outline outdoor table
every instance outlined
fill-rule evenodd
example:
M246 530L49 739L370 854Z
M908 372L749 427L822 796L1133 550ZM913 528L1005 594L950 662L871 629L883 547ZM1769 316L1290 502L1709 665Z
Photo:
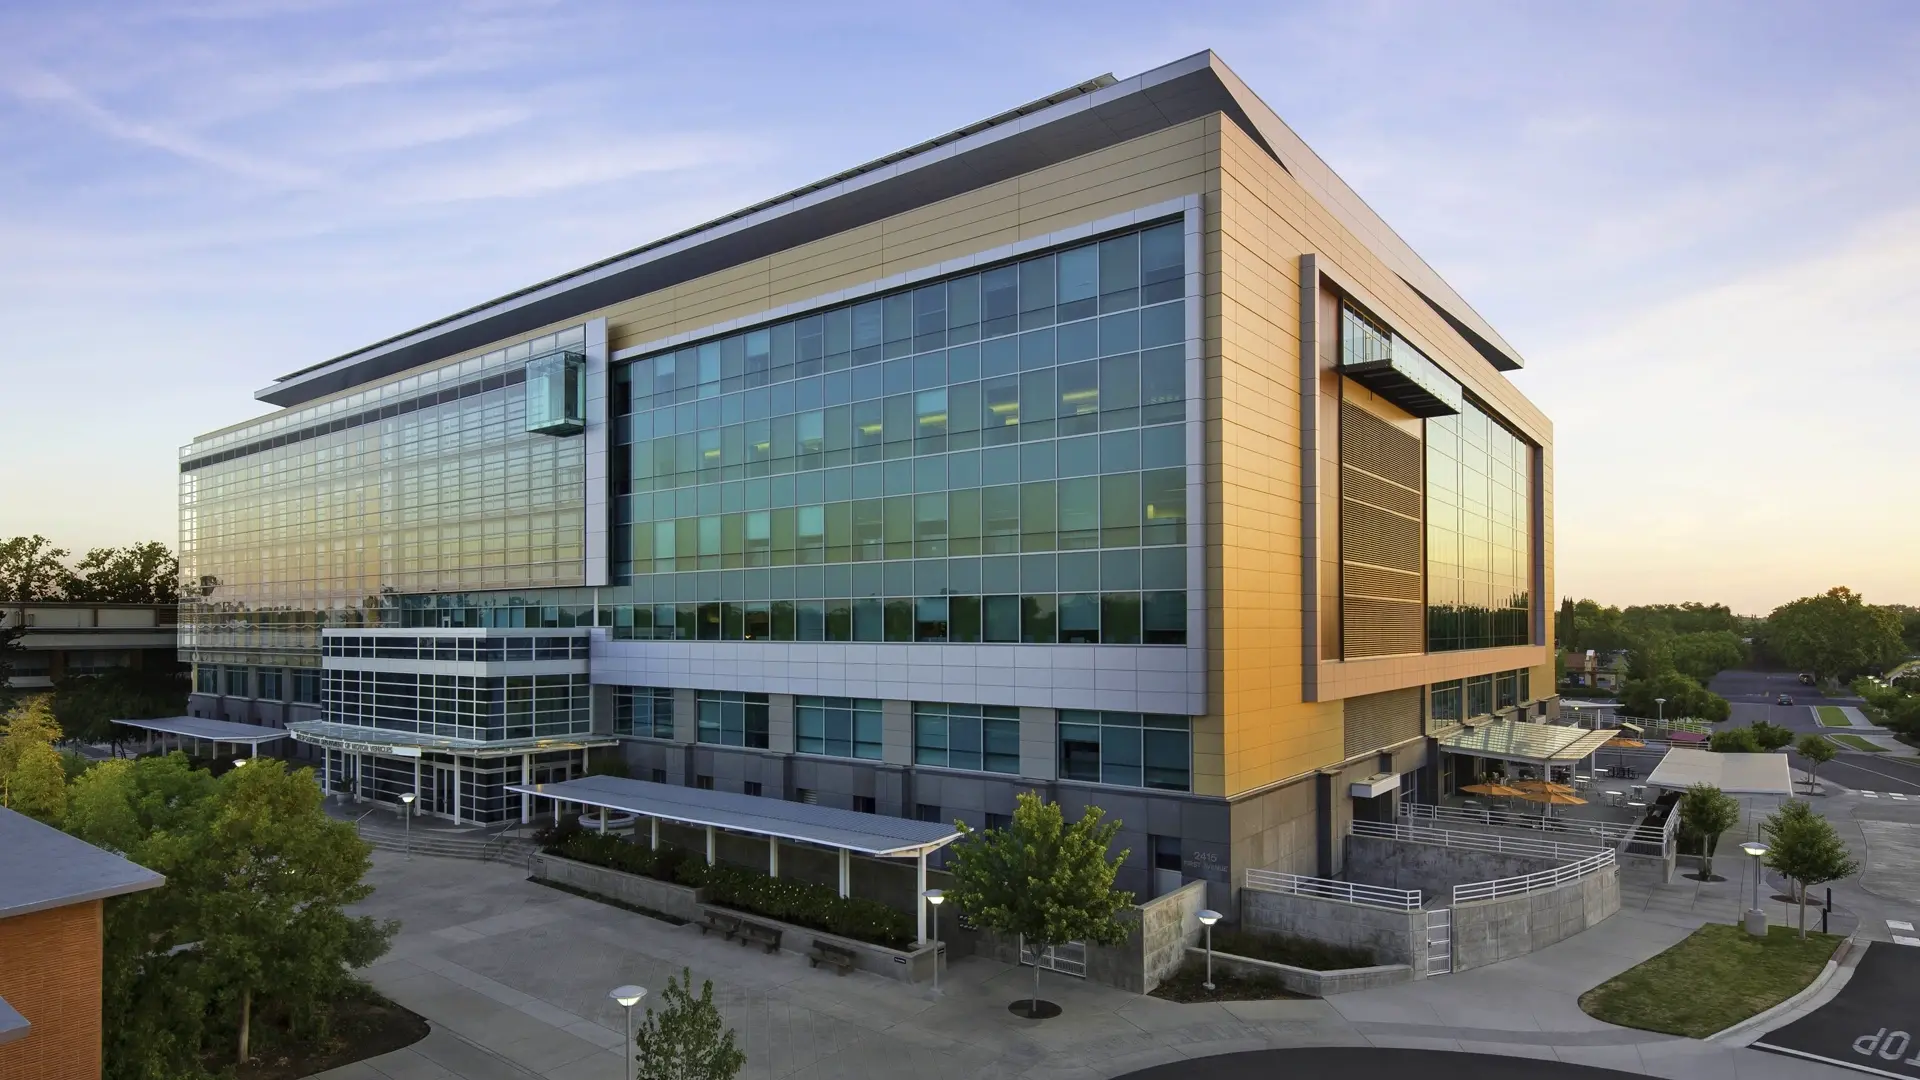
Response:
M1646 806L1645 802L1636 800L1627 802L1627 807L1637 813L1644 810Z
M1620 806L1625 793L1621 790L1617 789L1606 789L1604 794L1609 805Z
M1634 784L1631 787L1633 797L1637 799L1644 799L1647 791L1647 785L1643 784Z

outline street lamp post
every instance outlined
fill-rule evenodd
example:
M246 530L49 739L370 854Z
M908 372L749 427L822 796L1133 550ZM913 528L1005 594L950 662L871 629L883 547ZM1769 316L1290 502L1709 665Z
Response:
M1657 719L1663 723L1664 721L1664 704L1666 699L1663 697L1656 698L1657 712Z
M1209 992L1215 991L1212 975L1211 928L1222 917L1220 913L1211 909L1204 909L1197 913L1197 918L1205 929L1206 949L1206 977L1202 987Z
M623 1053L626 1059L626 1080L633 1080L635 1055L633 1042L632 1013L634 1007L648 992L642 987L630 984L618 987L609 992L609 996L625 1009L626 1019L626 1041Z
M1753 895L1753 908L1745 914L1745 928L1751 936L1764 937L1767 932L1766 915L1760 904L1760 889L1762 874L1762 859L1770 850L1766 844L1756 841L1749 841L1741 845L1742 851L1752 857L1754 878Z
M411 860L410 841L412 807L417 797L415 792L404 792L400 797L404 807L403 813L406 821L406 845L405 849L407 861Z
M928 889L923 895L926 901L933 906L933 934L934 954L933 993L938 996L941 952L938 915L940 906L944 900L944 891L939 889Z

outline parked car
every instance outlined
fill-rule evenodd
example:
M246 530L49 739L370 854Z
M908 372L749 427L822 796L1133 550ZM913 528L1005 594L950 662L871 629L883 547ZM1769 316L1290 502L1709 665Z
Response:
M1777 700L1777 704L1783 706L1791 706L1795 703L1792 696L1784 693L1778 696Z

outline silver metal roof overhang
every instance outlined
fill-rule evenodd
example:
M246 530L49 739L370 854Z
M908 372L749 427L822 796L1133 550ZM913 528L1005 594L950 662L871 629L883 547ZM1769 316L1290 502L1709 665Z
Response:
M46 910L164 886L165 877L111 852L92 845L10 809L0 808L0 920Z
M963 835L948 824L919 821L756 796L605 776L591 776L554 784L508 785L508 791L700 827L708 827L811 844L878 857L911 857L925 854L958 840Z
M484 758L581 750L593 747L616 745L619 739L589 735L544 737L487 741L428 735L320 721L298 721L288 725L287 733L300 742L349 753L367 753L396 757L416 758L427 752Z
M1503 719L1472 727L1462 727L1439 737L1437 741L1444 751L1506 761L1536 764L1568 764L1585 759L1617 735L1613 730L1596 731L1572 726L1529 723Z
M346 355L286 375L254 395L274 405L293 406L576 317L623 301L840 233L1210 114L1221 112L1244 131L1499 371L1517 370L1524 364L1516 351L1210 50L1123 80L1101 77L669 237L479 305Z
M1756 753L1719 753L1701 749L1675 748L1668 752L1647 778L1647 786L1673 790L1683 790L1697 783L1709 783L1727 794L1746 795L1773 795L1785 798L1794 795L1787 754L1780 752Z
M159 719L128 719L114 720L115 724L162 734L225 743L245 744L253 746L289 737L291 733L284 729L198 717L185 716Z

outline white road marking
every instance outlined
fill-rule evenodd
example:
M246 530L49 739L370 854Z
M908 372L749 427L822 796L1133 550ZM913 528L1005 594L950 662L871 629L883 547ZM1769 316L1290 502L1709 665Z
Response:
M1890 930L1913 931L1914 927L1911 922L1892 920L1890 919L1885 921Z
M1879 798L1879 792L1868 791L1864 791L1860 793L1865 797L1870 798Z
M1901 793L1890 793L1892 799L1904 801L1909 797Z
M1910 936L1894 935L1893 938L1894 943L1905 946L1913 946L1920 947L1920 938Z

